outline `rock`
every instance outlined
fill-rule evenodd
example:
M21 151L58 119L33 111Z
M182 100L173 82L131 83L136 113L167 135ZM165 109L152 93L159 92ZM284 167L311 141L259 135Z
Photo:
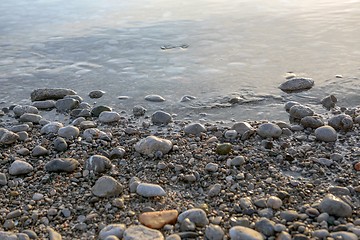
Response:
M16 209L18 210L15 210L11 212L10 212L6 215L6 219L11 219L19 217L22 215L22 211L20 209Z
M51 122L47 124L42 127L40 131L41 134L48 134L52 133L54 134L58 132L60 128L64 127L63 126L63 124L59 122Z
M99 239L101 240L105 240L107 237L112 235L118 237L116 238L122 239L124 232L126 228L126 225L124 224L110 224L103 228L99 233Z
M75 169L79 166L79 162L76 160L72 158L58 158L52 160L45 165L45 170L48 172L70 172L68 173L75 171Z
M211 224L205 229L205 233L206 239L211 240L223 240L223 239L225 235L223 230L220 226L212 224Z
M171 122L172 122L172 117L169 113L162 111L157 111L153 113L151 117L151 120L153 124L158 125L164 124L165 125Z
M290 234L287 232L283 231L277 236L276 240L292 240L292 238Z
M170 140L159 138L155 136L149 136L144 139L141 139L137 144L136 142L135 149L136 151L145 155L154 154L159 151L163 153L164 154L168 153L172 148L172 143Z
M96 98L101 98L105 93L105 91L99 90L95 90L91 91L88 95L89 97L93 99L95 98L98 99Z
M149 228L141 225L132 225L126 229L124 233L123 238L125 240L137 240L142 239L160 240L164 240L164 237L160 231L152 229Z
M350 217L352 214L352 209L349 205L339 198L331 194L329 194L325 196L325 197L321 202L319 206L319 211L324 212L337 217Z
M37 234L33 231L29 229L25 229L27 230L24 230L21 232L29 236L30 239L38 239L38 238Z
M281 199L275 196L270 196L267 201L267 206L274 209L280 209L280 207L281 207L283 203Z
M72 98L67 98L65 99L60 99L56 101L55 105L56 109L60 112L67 112L78 107L79 103L79 101Z
M49 240L62 240L62 236L57 232L53 229L49 227L47 227L47 229L49 236Z
M194 96L189 95L186 95L182 96L182 97L180 101L181 102L186 102L196 99L196 97Z
M138 105L137 105L133 107L133 112L134 116L139 117L145 115L145 114L147 110L147 109L142 106Z
M316 229L318 230L314 230L312 233L312 236L317 238L320 239L326 239L329 235L329 234L328 230L324 229Z
M0 173L0 186L4 186L7 185L7 178L5 173Z
M33 167L32 165L24 161L20 160L15 160L11 165L9 169L9 174L12 175L19 175L26 174L32 172L34 168Z
M314 161L313 162L319 163L319 164L330 167L334 162L333 160L325 158L316 158L312 160Z
M273 236L275 234L274 227L275 223L266 218L262 218L256 222L255 225L255 229L259 232L263 234L268 237Z
M335 239L348 240L357 240L359 239L357 235L353 233L344 231L340 231L338 232L334 232L330 233L330 236Z
M15 133L4 128L0 128L0 144L6 144L8 145L14 143L19 139L19 135Z
M233 140L236 139L236 138L238 134L236 131L237 130L227 130L226 132L225 130L224 137L227 139Z
M30 130L30 126L27 124L19 124L21 125L16 125L11 127L11 128L8 130L16 133L19 132L24 131L28 131Z
M67 150L68 146L68 145L64 138L60 137L58 137L53 141L53 145L56 151L62 152Z
M234 226L236 227L232 227L229 231L230 239L233 240L263 240L265 239L262 234L250 228L246 227L238 226Z
M155 184L145 183L139 183L139 184L136 189L136 193L141 196L146 197L151 197L166 196L166 192L164 190L161 186Z
M29 113L24 113L24 114L20 116L19 121L22 122L30 122L38 124L42 118L42 116L37 114Z
M85 169L99 173L105 172L106 170L110 169L112 165L110 160L107 157L99 155L94 155L87 159L87 160L85 164Z
M24 131L19 132L17 133L18 137L19 140L22 141L26 141L28 138L28 133ZM1 139L0 142L1 144Z
M91 121L82 121L79 125L81 130L82 129L96 128L96 126L97 126L95 122Z
M335 130L335 129L330 126L324 126L317 128L315 131L315 136L317 140L327 142L335 142L337 139L337 134Z
M77 95L67 95L63 98L66 99L73 99L78 101L79 102L79 106L82 101L83 103L83 98L81 96Z
M146 101L155 102L162 102L166 100L161 96L159 95L147 95L146 97L145 95L145 99Z
M230 153L232 149L232 145L229 143L221 143L223 144L218 144L216 148L216 153L220 155L226 155Z
M300 122L301 125L305 128L311 128L315 129L324 125L324 123L321 117L317 116L307 116L303 118L302 118Z
M178 215L178 211L176 210L166 210L162 211L147 212L140 214L139 219L140 223L150 228L155 229L159 229L163 228L166 224L175 224L177 220Z
M167 235L166 240L180 240L183 239L179 236L181 235L176 234L172 234L168 236Z
M285 103L284 107L287 112L289 112L291 107L295 105L301 105L301 104L295 101L289 101Z
M331 117L328 121L328 125L332 127L336 130L350 131L353 127L353 121L351 116L345 114L342 114Z
M234 124L231 129L235 130L240 136L241 136L247 132L249 131L253 131L254 130L252 126L249 123L245 122L238 122Z
M178 217L178 222L181 223L187 218L198 227L204 227L209 224L209 221L205 212L205 211L199 208L194 208L181 213Z
M16 117L19 117L25 113L27 113L38 114L39 112L37 108L33 106L27 105L18 105L13 108L13 111Z
M208 193L209 198L210 197L213 197L219 195L220 191L221 193L222 185L218 183L217 183L212 186L211 187Z
M32 106L37 107L35 108L40 109L45 110L55 108L55 101L53 100L45 100L43 101L34 101L32 104Z
M94 107L91 111L91 115L95 117L99 117L99 116L101 113L102 112L106 111L111 112L112 110L113 109L108 106L102 105L101 105Z
M294 210L287 210L280 212L280 216L281 218L286 220L288 222L292 222L296 220L297 218L298 220L299 214Z
M184 131L186 134L197 135L202 134L200 133L206 132L206 129L202 124L198 123L193 123L191 124L190 124L186 126L185 125Z
M337 98L333 95L330 95L326 97L321 100L321 103L324 108L328 110L332 109L333 108L334 108L337 102Z
M120 121L121 118L119 113L110 111L104 111L100 113L99 117L99 121L103 123L111 123Z
M120 147L117 147L115 148L111 151L109 155L110 159L120 159L124 157L126 152L124 148Z
M246 161L244 157L242 156L235 156L237 157L228 160L227 162L227 166L239 166L243 165Z
M31 94L31 101L36 101L54 99L52 100L60 99L66 96L67 95L74 95L78 94L74 91L69 89L59 88L46 88L42 89L38 89L34 90Z
M35 146L32 151L32 156L35 156L33 157L48 155L49 153L49 151L45 148L40 145L36 146Z
M294 118L295 119L301 119L307 116L311 116L314 115L314 111L308 107L301 105L295 105L291 107L289 111L290 117Z
M97 180L95 184L92 188L92 192L95 196L102 197L108 197L117 196L121 194L123 189L123 187L118 181L113 178L109 176L102 176Z
M272 123L263 123L258 127L257 132L261 137L266 138L276 138L281 136L282 132L281 128L277 125Z
M58 135L66 139L74 139L78 137L80 133L79 129L77 127L70 125L63 127L58 130Z
M219 170L219 165L216 163L209 163L205 166L205 170L209 172L217 172L218 168Z
M291 92L307 90L313 87L314 85L314 81L310 78L298 77L294 77L281 84L279 87L282 91L287 92Z

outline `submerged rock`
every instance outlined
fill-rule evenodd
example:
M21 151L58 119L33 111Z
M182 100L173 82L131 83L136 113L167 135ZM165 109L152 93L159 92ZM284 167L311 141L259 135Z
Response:
M161 96L159 95L147 95L146 97L145 95L145 99L146 101L157 102L162 102L166 100Z
M43 89L38 89L34 90L31 94L31 100L34 101L47 100L51 99L55 100L60 99L66 96L67 95L74 95L78 94L74 91L70 89L60 88L45 88Z
M307 90L313 87L314 85L314 81L310 78L299 77L295 77L281 84L279 87L282 91L287 92L291 92L298 91Z

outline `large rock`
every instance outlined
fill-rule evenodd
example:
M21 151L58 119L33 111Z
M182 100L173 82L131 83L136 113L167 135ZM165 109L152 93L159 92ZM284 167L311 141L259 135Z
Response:
M9 169L9 174L12 175L20 175L29 173L33 171L33 166L30 164L24 161L20 160L15 160L11 165Z
M157 152L158 151L162 152L164 154L168 153L172 148L172 143L170 140L159 138L155 136L149 136L144 139L140 140L137 144L136 142L135 149L136 151L145 155L153 154Z
M195 208L186 211L182 213L178 216L178 222L181 223L186 219L188 219L197 226L202 227L203 227L209 224L209 221L205 212L205 211L199 208Z
M315 135L316 139L321 141L328 142L335 142L337 139L337 133L334 128L333 128L330 126L321 126L315 130Z
M16 142L17 139L19 139L19 135L15 133L4 128L0 128L0 144L11 144L15 142Z
M63 98L64 97L67 95L74 95L78 94L74 91L70 89L60 88L45 88L43 89L38 89L34 90L31 94L31 99L32 101L36 101L52 99L54 100Z
M99 117L99 121L103 123L109 123L118 122L121 118L120 114L116 112L110 111L104 111L100 113Z
M19 117L25 113L29 113L38 114L39 112L37 108L33 106L27 105L18 105L13 108L13 111L16 117Z
M187 134L198 135L202 133L202 132L206 132L206 129L202 124L198 123L193 123L191 124L190 124L186 126L185 125L184 132Z
M158 125L165 124L165 125L171 122L172 121L172 117L169 113L162 111L159 110L159 111L154 112L151 117L151 120L153 124Z
M47 227L47 229L49 236L49 240L62 240L62 238L61 234L56 231L53 229L49 227Z
M310 78L299 77L295 77L281 84L279 87L282 91L286 92L290 92L306 90L312 88L314 85L314 81Z
M136 189L137 194L144 197L151 197L166 196L166 193L162 187L156 184L144 183L139 183L139 184Z
M85 164L85 168L88 170L100 173L105 171L111 168L112 165L111 162L107 157L99 155L94 155L87 159L87 160Z
M44 110L55 108L55 101L53 100L45 100L43 101L34 101L32 104L32 106L36 107L38 109L46 109Z
M250 228L241 226L234 226L236 227L232 227L229 231L230 239L233 240L263 240L265 239L262 234Z
M160 231L152 229L149 228L141 225L132 225L125 230L123 237L124 240L138 240L142 239L157 240L164 240L164 237Z
M95 196L102 197L109 197L116 196L120 195L123 189L123 186L116 180L112 177L108 176L102 176L97 180L95 184L92 188L92 192Z
M126 227L126 225L124 224L112 224L108 225L101 230L99 234L99 238L100 240L104 240L109 236L115 236L119 239L122 239L124 231L125 231Z
M329 194L325 196L325 197L321 202L319 206L320 212L324 212L337 217L350 217L352 214L352 209L349 205L339 198L331 194Z
M144 225L153 229L160 229L166 225L167 224L172 224L176 223L178 215L178 211L176 210L166 210L162 211L146 212L139 215L139 221Z
M45 165L45 170L49 172L72 172L79 166L79 162L76 160L72 158L57 158L59 159L54 159L49 162Z
M266 138L275 138L280 137L282 133L282 129L277 125L272 123L263 123L258 127L257 132L261 137Z

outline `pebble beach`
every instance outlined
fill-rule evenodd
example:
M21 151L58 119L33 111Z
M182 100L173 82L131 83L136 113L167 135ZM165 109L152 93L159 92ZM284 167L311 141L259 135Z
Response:
M324 96L319 104L329 112L321 116L300 102L285 102L283 114L289 116L289 121L250 121L239 120L226 125L219 122L196 122L186 119L178 119L176 114L163 111L148 112L145 107L138 105L128 112L116 112L110 106L85 102L74 90L61 88L35 89L29 97L31 104L22 104L3 107L0 111L0 239L70 239L133 240L137 239L168 240L187 239L230 240L307 240L358 240L360 236L360 106L350 108L338 105L336 95ZM310 79L296 77L287 80L279 89L287 91L310 89L315 83ZM167 100L159 95L148 95L143 98L155 104ZM99 90L94 90L87 95L92 99L100 99L106 92Z

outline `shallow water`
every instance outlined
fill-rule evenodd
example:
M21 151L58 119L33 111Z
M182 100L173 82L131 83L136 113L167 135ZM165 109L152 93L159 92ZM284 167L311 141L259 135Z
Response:
M43 87L66 87L74 89L82 96L95 89L103 89L107 94L96 102L111 105L116 109L130 112L134 105L141 104L151 111L161 109L175 113L182 117L234 120L259 119L284 120L288 117L283 108L283 103L288 100L295 100L311 106L318 112L326 112L317 104L320 99L332 93L337 97L341 106L355 106L360 104L360 43L360 1L314 0L243 0L235 1L213 0L184 1L146 0L125 1L107 0L90 1L80 0L64 3L60 0L15 1L2 0L0 4L0 101L2 106L17 102L28 97L33 89ZM300 76L313 77L316 85L309 91L293 94L282 93L278 88L287 72L293 72ZM160 94L168 100L163 103L144 102L144 96L150 94ZM226 99L240 96L245 102L226 107ZM180 98L185 95L197 96L196 100L180 104ZM129 99L121 100L116 96L129 96Z

